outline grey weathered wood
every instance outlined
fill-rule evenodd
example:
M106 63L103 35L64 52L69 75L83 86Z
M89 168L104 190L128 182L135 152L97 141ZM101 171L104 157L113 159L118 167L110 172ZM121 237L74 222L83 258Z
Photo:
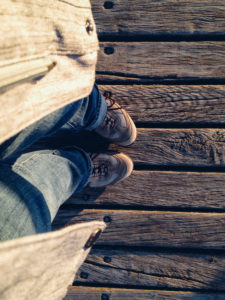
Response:
M137 141L131 146L125 149L121 147L118 151L125 151L128 156L129 154L135 162L145 163L154 165L192 166L225 166L225 129L138 129L138 134ZM117 147L111 144L111 149L117 149Z
M85 209L76 210L69 206L60 211L54 223L54 228L58 228L70 220L71 224L94 220L105 220L108 226L97 243L100 245L128 245L133 246L176 247L181 248L183 247L213 249L225 249L225 213L197 213L169 212L153 211L155 212L128 210L130 211L116 210L109 210Z
M105 299L116 300L174 300L225 300L225 295L222 293L217 294L209 293L208 294L204 293L191 292L167 291L143 290L131 289L107 288L83 287L69 287L67 295L63 300L85 300L83 299L93 300Z
M164 288L193 289L216 290L225 290L225 256L190 254L175 254L159 252L133 252L118 250L97 250L93 249L77 274L76 281L84 283L91 283L98 284L99 286L108 284L123 285L145 286L149 288ZM83 273L87 273L87 279L83 278Z
M125 79L129 78L134 79L146 79L144 80L162 78L172 79L189 78L225 78L225 42L157 42L153 43L149 42L132 42L127 43L117 42L103 42L101 46L97 68L97 79L105 80L118 79ZM104 52L106 47L114 47L114 53L109 55Z
M224 33L225 21L225 6L223 0L210 1L192 0L183 0L175 3L173 0L165 1L143 0L145 1L129 0L122 1L116 0L112 1L114 5L112 9L105 9L104 6L105 0L96 0L92 2L93 11L97 26L98 31L101 35L112 34L125 35L146 34L150 34L150 35L166 33L171 34L179 34Z
M225 174L221 173L212 173L178 172L156 171L134 171L130 177L123 181L112 186L108 186L105 190L87 188L82 192L71 197L67 202L67 204L84 204L82 205L94 204L103 206L108 205L144 206L149 207L163 207L192 208L196 208L200 209L207 208L225 209L225 190L224 186L225 180Z
M130 86L118 85L103 85L99 87L102 93L111 92L112 98L119 102L129 113L135 121L153 123L167 122L174 123L203 123L212 124L216 123L223 124L225 123L225 90L224 86L184 86L186 85L179 86L151 85L134 85Z

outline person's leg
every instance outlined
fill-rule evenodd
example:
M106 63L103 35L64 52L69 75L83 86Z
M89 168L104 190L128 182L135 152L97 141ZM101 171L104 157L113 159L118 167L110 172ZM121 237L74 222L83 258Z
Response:
M44 136L52 134L64 126L68 129L78 131L82 129L87 129L91 130L97 127L101 123L105 116L106 112L106 105L104 100L95 86L90 96L86 98L71 104L51 114L27 128L0 146L0 240L4 240L51 230L51 223L60 205L74 193L79 192L87 183L92 171L92 165L90 157L80 149L72 147L66 149L48 150L29 151L29 147L38 140Z
M38 233L46 232L51 230L51 223L55 216L61 204L69 198L72 194L80 191L87 183L92 172L92 164L89 156L81 150L74 147L67 148L67 149L33 151L23 154L10 165L10 159L7 163L1 163L0 170L0 239L1 241Z
M50 114L44 118L30 126L26 128L15 136L8 140L0 146L0 161L3 161L7 159L16 154L22 154L25 149L26 149L43 137L49 136L62 128L77 132L83 129L92 130L96 128L101 124L105 117L107 108L107 105L103 97L99 92L97 86L95 85L92 92L89 96L85 98L68 105Z
M4 240L36 233L45 232L51 230L51 223L60 205L74 193L78 192L89 182L90 186L95 187L100 187L117 182L129 176L133 168L133 165L130 159L123 155L98 155L92 162L89 155L79 149L73 147L69 149L27 151L27 148L42 137L52 134L57 130L63 127L72 130L78 131L82 129L93 130L100 127L101 131L105 128L109 134L114 133L115 126L111 126L112 122L106 115L107 106L104 98L95 87L89 98L70 105L45 118L23 131L9 141L3 144L0 150L0 204L1 208L0 213L0 240ZM120 134L124 139L124 126L129 123L121 118L126 118L121 109L117 107L112 109L119 113L112 116L118 125L117 130L122 129ZM94 171L94 178L90 181L92 170Z

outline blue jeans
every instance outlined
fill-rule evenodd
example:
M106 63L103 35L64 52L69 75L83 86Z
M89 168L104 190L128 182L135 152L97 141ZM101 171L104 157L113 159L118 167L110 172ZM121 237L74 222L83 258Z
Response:
M83 129L88 130L93 130L98 127L105 117L107 107L104 98L99 92L97 86L95 86L90 96L81 100L75 102L51 114L25 129L18 134L1 145L0 146L0 239L1 241L29 235L51 231L51 223L55 216L60 206L64 202L73 194L78 192L84 188L87 183L92 172L92 164L89 155L82 150L72 145L68 147L60 149L42 149L36 150L32 147L42 138L50 135L62 129L79 132Z

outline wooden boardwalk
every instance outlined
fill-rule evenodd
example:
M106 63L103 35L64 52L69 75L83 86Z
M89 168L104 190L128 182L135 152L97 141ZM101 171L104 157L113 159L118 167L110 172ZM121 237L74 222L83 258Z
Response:
M137 124L138 134L137 142L130 147L120 149L114 145L104 145L105 148L122 151L131 156L135 163L135 170L130 178L119 184L104 189L94 190L88 189L68 200L62 207L54 223L55 229L69 222L76 223L93 220L104 220L109 225L92 250L86 261L77 274L74 286L69 288L66 300L145 300L149 299L166 300L194 299L201 300L225 299L225 4L224 0L159 0L115 0L111 1L93 0L92 4L100 40L100 49L97 70L97 80L103 93L107 92L123 106L127 109ZM96 137L95 144L101 148L101 141Z

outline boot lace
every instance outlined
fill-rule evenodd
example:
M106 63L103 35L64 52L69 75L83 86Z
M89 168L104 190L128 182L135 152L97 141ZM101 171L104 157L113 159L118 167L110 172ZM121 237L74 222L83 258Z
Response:
M118 107L113 107L113 106L116 102L112 97L111 92L105 92L104 95L107 105L107 111L105 118L103 122L103 126L109 127L113 128L115 125L115 119L107 112L109 111L115 110L119 110L122 108L118 104L117 102Z
M95 153L91 153L93 154L89 154L91 159L92 159L93 163L93 167L92 176L95 177L102 177L106 176L106 175L108 172L108 166L104 163L95 163L93 160L99 155Z
M92 175L94 177L102 177L106 176L106 175L108 172L108 167L103 163L99 164L101 165L95 164L94 165Z

